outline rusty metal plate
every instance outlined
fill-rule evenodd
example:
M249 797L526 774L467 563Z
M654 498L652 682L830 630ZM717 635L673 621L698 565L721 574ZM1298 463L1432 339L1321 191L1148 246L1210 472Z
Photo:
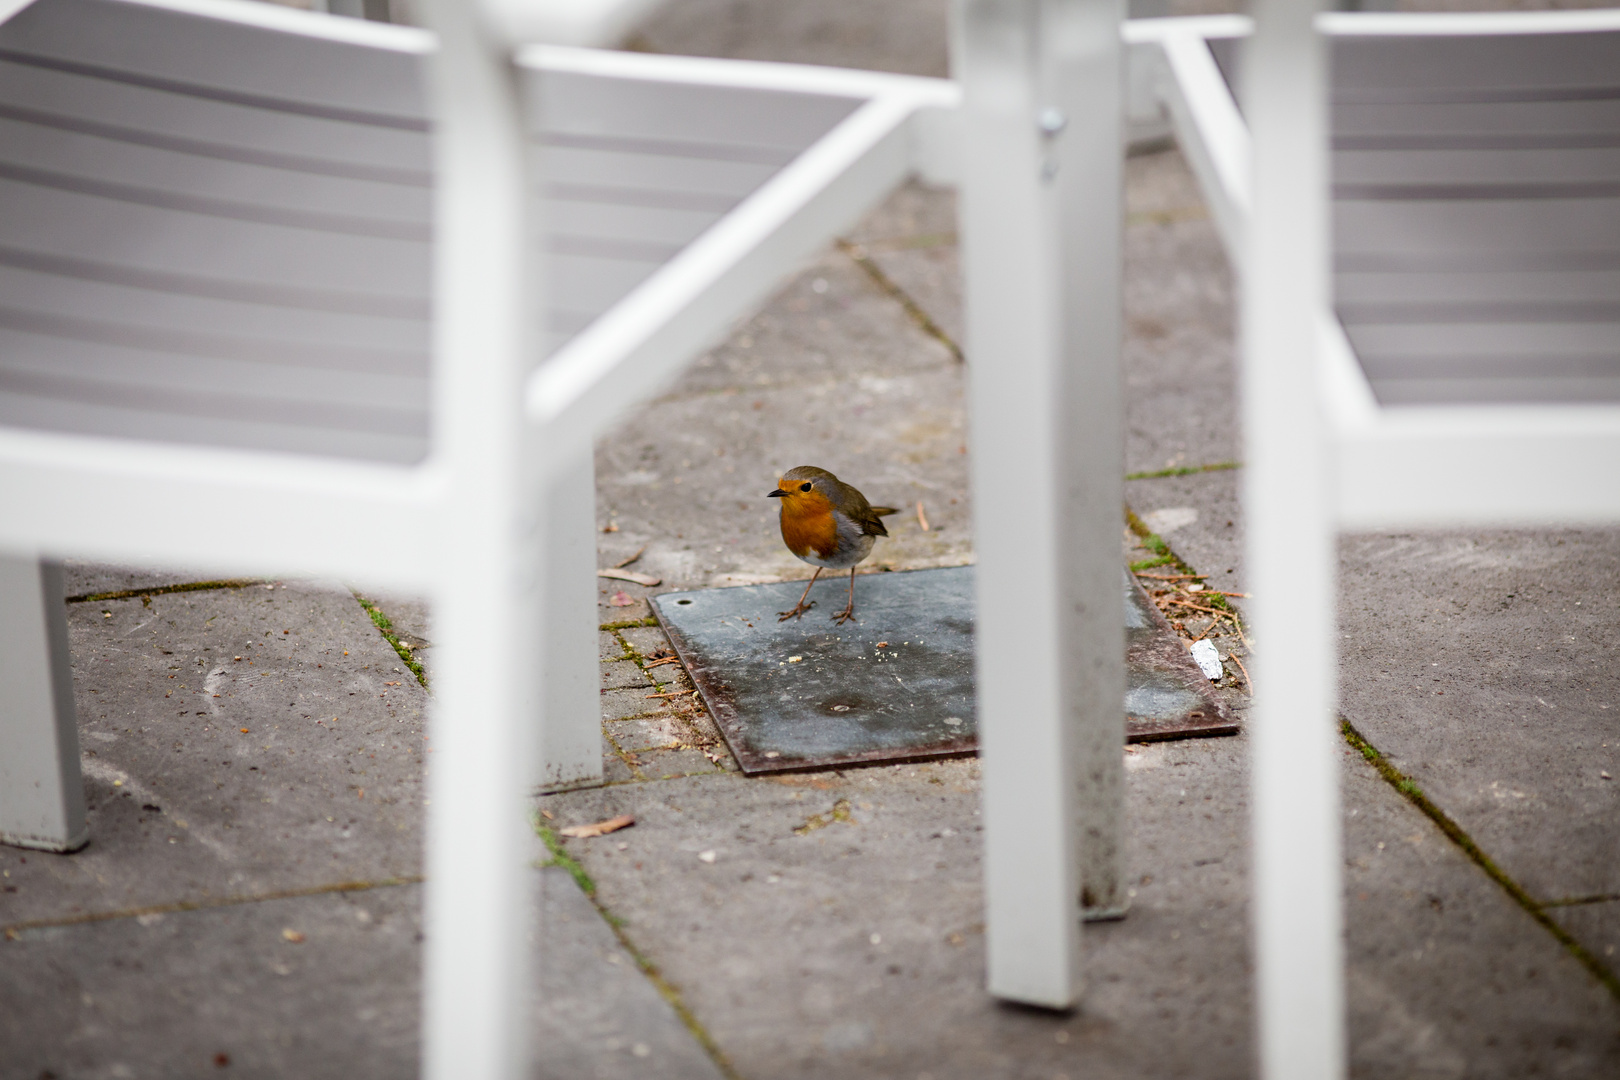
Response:
M969 755L977 750L973 657L973 567L861 575L856 582L858 621L836 627L824 612L841 606L845 593L837 580L815 587L823 603L799 620L778 622L776 613L792 607L805 585L795 582L666 593L652 598L652 607L745 774ZM1125 581L1128 681L1126 700L1128 742L1236 732L1184 645L1128 573Z

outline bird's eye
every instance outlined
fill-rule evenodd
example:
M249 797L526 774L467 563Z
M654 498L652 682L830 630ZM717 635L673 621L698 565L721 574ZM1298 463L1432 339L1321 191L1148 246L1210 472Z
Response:
M802 492L809 492L812 488L812 483L806 482L799 487Z

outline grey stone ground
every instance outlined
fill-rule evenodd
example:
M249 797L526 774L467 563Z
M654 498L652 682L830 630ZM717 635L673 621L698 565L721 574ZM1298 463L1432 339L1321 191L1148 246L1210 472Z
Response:
M558 869L543 871L538 1075L565 1077L1228 1077L1252 1072L1244 737L1152 745L1127 751L1131 914L1086 928L1087 998L1068 1016L997 1006L984 997L976 763L960 761L748 780L738 775L708 718L685 698L648 698L690 686L676 664L642 668L665 647L636 585L601 582L605 787L541 798L553 828L633 811L636 827L565 848L596 887L590 898ZM426 692L362 605L339 584L291 582L164 592L187 576L74 565L70 594L150 590L121 600L77 600L68 609L93 843L72 857L0 849L0 1077L410 1076L417 1057L421 776L431 751ZM1342 707L1346 718L1523 892L1518 900L1348 744L1342 750L1352 1075L1360 1077L1620 1076L1620 765L1620 674L1611 662L1620 608L1620 530L1346 536L1341 546ZM663 577L665 589L804 576L777 539L764 496L780 467L815 462L895 505L925 504L930 531L908 513L872 559L901 569L971 560L962 377L952 197L916 186L899 193L598 448L599 555ZM1170 151L1130 159L1127 252L1128 469L1134 474L1237 463L1230 274L1185 165ZM714 3L678 7L645 28L642 47L857 64L936 74L943 69L939 5ZM1243 592L1238 468L1130 480L1129 506L1213 586ZM433 674L430 613L407 597L369 597L413 656ZM929 317L934 334L872 276L875 269ZM1231 663L1224 690L1241 707L1243 676ZM1571 934L1587 964L1536 918ZM1221 634L1222 656L1247 651L1233 634ZM1155 554L1129 535L1130 559Z

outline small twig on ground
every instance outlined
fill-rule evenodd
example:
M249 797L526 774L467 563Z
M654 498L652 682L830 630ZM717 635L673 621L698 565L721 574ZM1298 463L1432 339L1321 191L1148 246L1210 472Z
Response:
M597 569L597 577L602 578L628 581L648 587L656 586L661 583L661 579L653 576L632 571L615 568Z
M698 693L695 691L690 691L682 690L680 691L645 695L646 698L656 698L665 699L685 696Z
M1247 671L1240 658L1234 653L1229 651L1228 655L1239 668L1243 675L1249 693L1252 698L1254 690L1252 679Z
M615 569L621 569L635 562L645 552L647 545L644 545L630 556L613 565Z
M1188 608L1216 616L1230 615L1230 613L1215 608L1207 607L1173 597L1167 597L1161 602L1165 606L1173 605Z
M1173 581L1195 579L1200 579L1208 575L1186 574L1163 575L1138 572L1137 576L1143 578L1147 578L1156 580Z
M660 659L647 662L643 666L644 670L649 669L667 664L678 663L679 661L678 657L671 656Z
M1228 597L1249 598L1249 594L1241 592L1235 592L1212 590L1206 590L1207 593Z
M930 526L924 510L923 502L919 500L916 505L917 518L922 531L926 532L930 530Z

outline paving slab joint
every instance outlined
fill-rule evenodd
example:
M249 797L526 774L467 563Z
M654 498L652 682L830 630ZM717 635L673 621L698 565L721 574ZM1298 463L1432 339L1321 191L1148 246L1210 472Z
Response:
M1202 581L1209 576L1198 572L1176 554L1169 544L1151 530L1127 504L1124 509L1127 526L1139 539L1142 545L1155 554L1153 558L1130 563L1129 568L1133 575L1149 569L1164 566L1172 567L1179 574ZM1216 612L1215 621L1200 637L1210 635L1223 617L1229 620L1247 652L1252 653L1253 645L1247 636L1240 612L1230 603L1225 595L1217 590L1197 593L1203 603ZM1245 667L1235 652L1229 651L1229 655L1240 671L1252 697L1253 687ZM1225 467L1222 462L1212 466L1202 466L1192 471L1212 471ZM1150 597L1153 589L1151 584L1148 588ZM1146 580L1154 581L1149 575Z
M71 604L141 598L184 592L238 589L267 584L266 579L222 579L214 580L171 584L151 587L83 594L65 597L65 603Z
M614 632L626 629L649 627L654 627L658 625L656 618L649 616L645 618L604 623L599 625L599 631Z
M402 875L382 879L340 882L307 887L175 902L95 912L86 912L0 925L0 940L18 940L25 931L87 924L159 914L171 914L338 893L360 892L422 883L426 879L420 875Z
M627 934L624 921L605 906L598 897L595 882L581 864L569 854L557 833L537 818L534 822L535 829L552 857L545 865L561 867L566 870L582 890L641 972L670 1006L682 1023L727 1080L743 1080L733 1064L685 1003L680 990L666 979L655 964L641 952Z
M911 296L887 275L861 246L845 239L840 239L836 241L837 248L856 263L881 290L900 305L912 321L925 333L945 346L958 363L965 363L965 356L959 344L944 331Z
M1569 901L1539 902L1494 862L1457 823L1426 796L1417 783L1397 769L1344 717L1340 716L1340 730L1345 742L1360 753L1389 784L1435 823L1437 827L1538 923L1545 929L1616 998L1620 1001L1620 978L1545 912L1547 907L1568 905ZM1573 902L1588 902L1586 897Z
M1127 481L1145 480L1195 475L1213 472L1241 469L1242 463L1234 461L1222 461L1193 466L1174 467L1157 470L1129 473L1123 478Z
M390 645L424 688L429 687L424 666L413 657L411 650L395 633L391 621L379 606L356 591L354 597L384 638Z

